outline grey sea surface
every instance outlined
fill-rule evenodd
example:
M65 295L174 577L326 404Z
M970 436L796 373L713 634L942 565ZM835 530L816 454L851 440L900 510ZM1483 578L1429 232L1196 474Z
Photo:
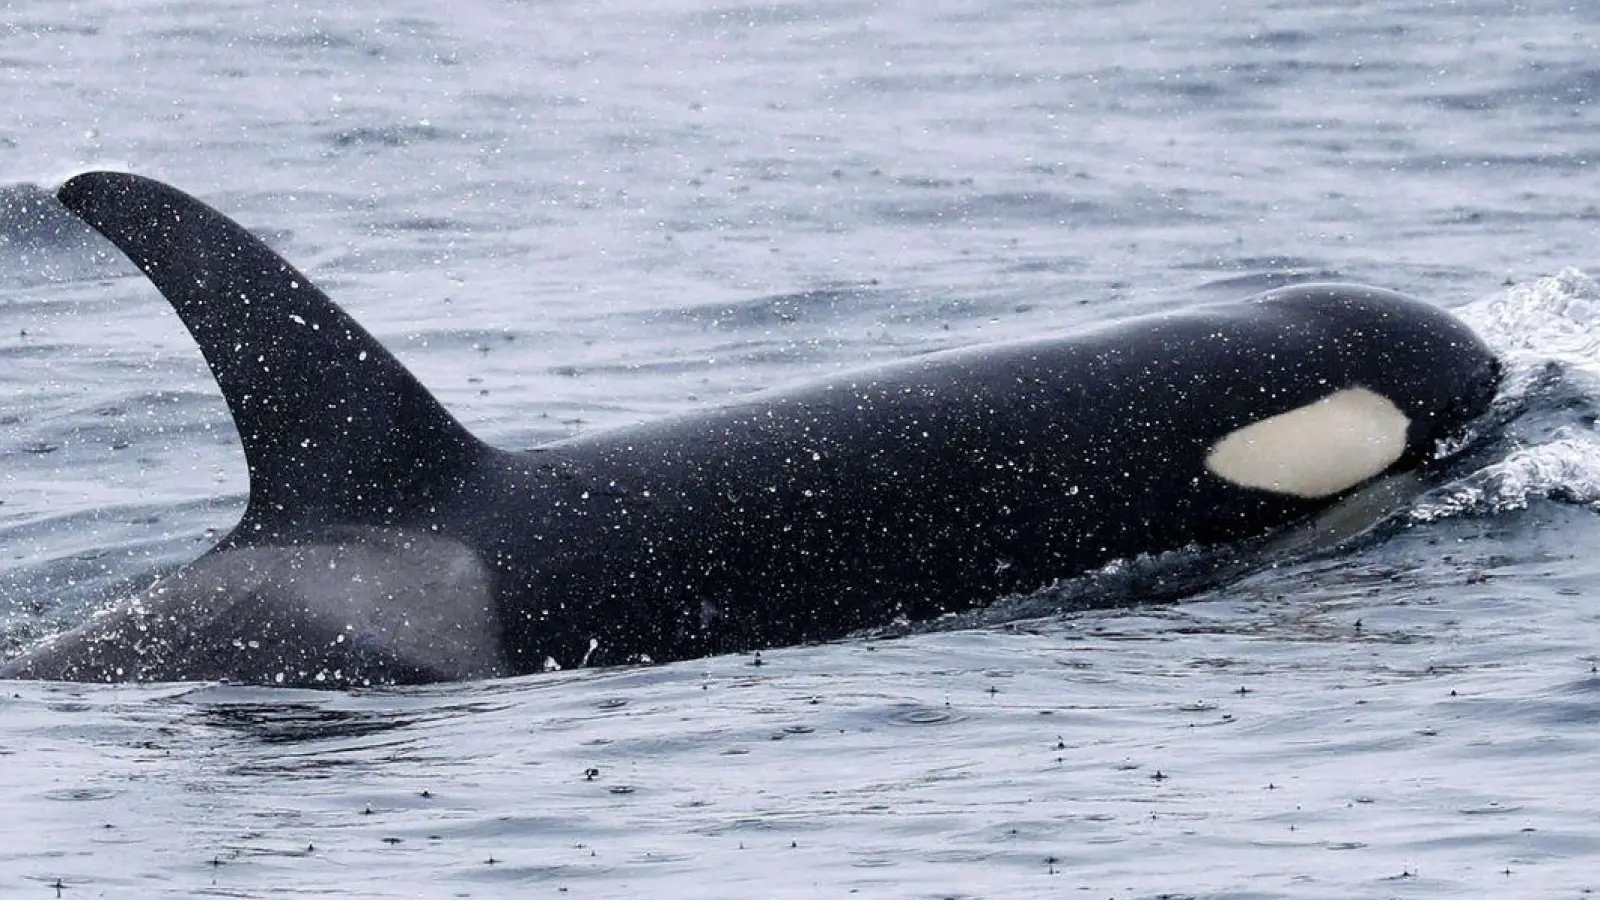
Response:
M934 349L1048 333L1317 278L1374 282L1458 310L1511 364L1499 431L1378 536L1170 604L1065 612L1049 596L1006 602L982 622L699 661L417 689L306 693L217 685L0 685L0 897L543 897L1268 898L1585 897L1600 889L1600 287L1584 273L1600 269L1600 5L1562 2L863 2L720 4L707 0L294 4L0 0L0 627L0 653L14 652L200 553L238 518L246 489L243 459L222 399L174 314L126 262L54 206L48 191L74 170L121 167L174 182L237 217L287 254L385 342L477 433L508 448L707 406L752 391Z

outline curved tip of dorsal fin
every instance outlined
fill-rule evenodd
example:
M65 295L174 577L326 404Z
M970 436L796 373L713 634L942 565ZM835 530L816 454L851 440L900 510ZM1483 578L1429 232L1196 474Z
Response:
M405 520L410 512L428 507L482 451L483 446L379 343L290 264L236 222L168 185L132 174L93 171L72 177L56 192L61 203L110 240L137 265L172 305L200 348L223 393L239 431L250 472L250 503L237 537L248 542L247 528L267 536L293 525L351 522L382 524Z

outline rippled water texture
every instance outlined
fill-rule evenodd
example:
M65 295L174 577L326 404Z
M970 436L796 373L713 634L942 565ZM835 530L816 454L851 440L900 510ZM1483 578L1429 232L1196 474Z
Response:
M109 164L172 181L239 217L317 278L483 437L508 447L707 405L750 390L940 347L1023 336L1320 277L1370 281L1458 309L1509 359L1500 429L1444 484L1377 536L1342 552L1267 570L1179 605L1061 614L1044 597L973 626L656 667L350 695L185 685L111 689L8 683L0 697L0 896L641 897L1580 897L1600 888L1600 626L1594 611L1600 492L1600 302L1595 161L1600 158L1600 6L1496 3L842 2L725 6L704 2L374 3L317 10L253 3L11 2L0 17L0 617L0 653L81 619L105 600L202 551L242 510L244 463L220 397L177 319L130 267L54 207L47 191L70 171Z

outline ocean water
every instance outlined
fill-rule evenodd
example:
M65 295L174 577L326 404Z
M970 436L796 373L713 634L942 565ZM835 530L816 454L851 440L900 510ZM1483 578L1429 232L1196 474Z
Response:
M175 316L129 265L54 207L47 192L70 172L107 165L167 179L266 235L387 344L478 434L508 448L709 405L754 390L936 348L1032 335L1314 279L1366 280L1457 310L1506 356L1512 370L1497 426L1454 479L1408 506L1380 536L1171 604L1065 614L1038 608L969 625L668 665L415 689L312 693L212 685L0 685L0 897L605 897L1208 898L1573 897L1600 891L1600 433L1600 199L1600 7L1562 2L910 2L396 2L307 7L230 2L0 0L0 539L0 654L25 646L207 547L243 510L244 463L220 396Z

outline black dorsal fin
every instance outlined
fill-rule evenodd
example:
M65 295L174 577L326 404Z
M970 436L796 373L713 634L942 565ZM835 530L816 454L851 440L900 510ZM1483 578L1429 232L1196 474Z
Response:
M291 539L296 528L325 523L390 524L407 520L449 492L485 450L383 346L278 254L237 223L191 197L160 182L125 173L93 172L73 177L57 191L61 203L113 242L145 273L175 309L215 375L238 428L249 469L251 499L243 521L230 540L235 543Z

